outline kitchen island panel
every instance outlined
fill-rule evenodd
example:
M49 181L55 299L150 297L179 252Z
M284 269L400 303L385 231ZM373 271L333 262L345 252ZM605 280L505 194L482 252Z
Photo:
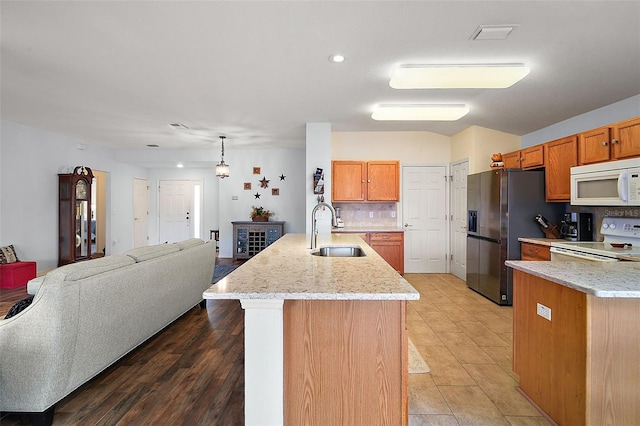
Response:
M408 406L408 365L406 319L406 301L363 301L287 300L284 306L284 362L286 366L284 374L284 424L407 424Z

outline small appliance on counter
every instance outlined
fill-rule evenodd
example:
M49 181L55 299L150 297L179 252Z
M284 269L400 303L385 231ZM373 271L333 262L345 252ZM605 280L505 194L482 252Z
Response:
M593 241L593 215L590 213L584 213L570 212L564 214L562 219L561 232L562 236L567 240L572 241Z
M342 219L341 218L341 210L340 206L335 208L337 224L337 228L344 228L344 223Z

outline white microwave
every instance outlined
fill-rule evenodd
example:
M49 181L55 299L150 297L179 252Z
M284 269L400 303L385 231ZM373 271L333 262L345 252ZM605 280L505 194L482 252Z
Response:
M606 206L640 206L640 158L631 158L633 159L615 161L575 167L571 167L571 205Z

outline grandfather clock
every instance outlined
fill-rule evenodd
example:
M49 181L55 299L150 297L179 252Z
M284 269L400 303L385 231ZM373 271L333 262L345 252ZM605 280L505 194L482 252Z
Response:
M91 255L92 234L91 229L91 188L93 177L92 171L89 167L78 166L69 174L59 174L59 257L58 266L83 260L89 259Z

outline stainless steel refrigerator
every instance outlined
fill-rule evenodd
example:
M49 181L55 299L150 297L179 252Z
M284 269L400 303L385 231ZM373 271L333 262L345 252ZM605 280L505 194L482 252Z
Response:
M523 171L515 169L500 169L469 175L467 179L467 200L468 216L466 280L467 286L497 303L503 305L512 305L512 270L504 265L506 260L519 260L521 255L519 237L545 237L535 218L536 214L541 214L547 219L555 224L565 209L564 203L545 203L544 171Z

